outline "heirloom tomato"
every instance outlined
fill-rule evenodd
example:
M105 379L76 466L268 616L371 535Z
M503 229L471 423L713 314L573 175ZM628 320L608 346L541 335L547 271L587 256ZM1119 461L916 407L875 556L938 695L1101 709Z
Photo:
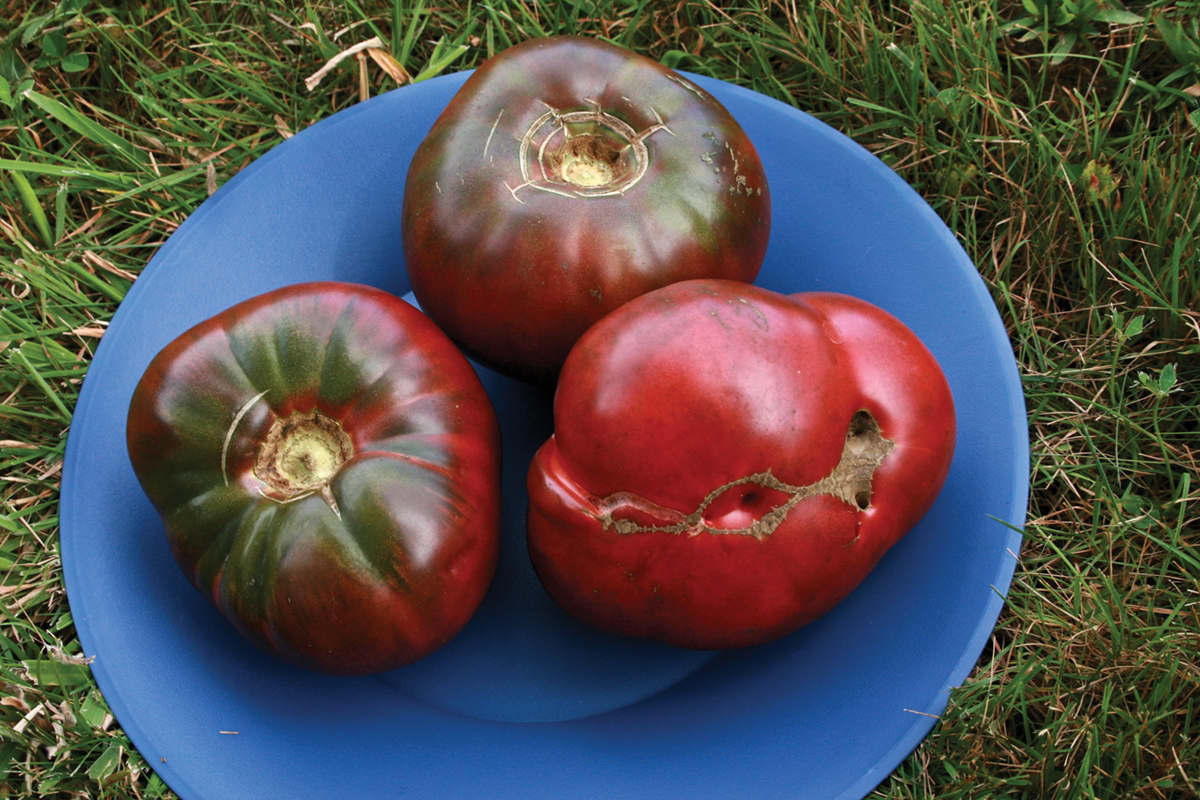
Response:
M676 281L703 277L753 281L762 265L771 224L768 185L757 152L738 123L716 99L688 79L643 56L600 41L566 36L527 41L490 58L461 87L417 150L408 170L402 213L402 238L407 271L420 306L470 355L501 372L532 382L551 384L572 345L593 322L634 297Z
M269 652L312 670L335 674L363 674L395 668L425 656L451 639L473 615L494 576L499 544L499 431L496 415L475 372L455 346L418 310L386 292L346 283L310 283L283 288L245 301L195 326L165 347L152 361L134 392L127 421L128 452L138 481L163 519L172 553L188 579L246 638Z
M649 293L607 316L582 337L564 364L554 403L555 434L539 449L529 473L528 545L534 566L548 593L571 615L600 629L701 650L765 643L795 630L835 607L930 507L948 474L955 440L955 411L946 378L928 349L897 319L867 302L834 293L778 294L754 286L726 281L687 281Z

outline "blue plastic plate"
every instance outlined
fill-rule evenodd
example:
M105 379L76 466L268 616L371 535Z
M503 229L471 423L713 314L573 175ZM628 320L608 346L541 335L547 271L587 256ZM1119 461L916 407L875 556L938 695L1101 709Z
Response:
M83 387L68 442L62 492L62 559L73 618L97 681L121 726L152 767L185 800L201 798L614 798L861 798L888 775L931 729L951 690L970 673L997 619L1016 561L1027 500L1028 438L1022 391L1009 341L985 285L949 230L915 192L863 148L803 113L750 91L695 77L737 116L760 151L773 193L774 225L761 285L780 291L829 290L855 294L890 310L918 333L942 363L955 395L961 428L953 468L936 506L844 603L816 623L771 645L724 653L692 652L598 633L567 618L545 595L528 564L524 540L525 472L533 451L551 432L550 395L480 369L501 417L505 448L505 527L499 573L481 610L457 639L428 659L385 675L347 679L317 675L274 660L245 643L186 581L170 556L160 521L139 489L125 454L124 422L133 387L155 353L185 329L243 299L292 282L333 279L371 284L402 296L409 291L400 244L400 210L407 163L437 115L465 79L465 72L393 91L323 121L276 148L226 184L179 228L136 282L102 340Z

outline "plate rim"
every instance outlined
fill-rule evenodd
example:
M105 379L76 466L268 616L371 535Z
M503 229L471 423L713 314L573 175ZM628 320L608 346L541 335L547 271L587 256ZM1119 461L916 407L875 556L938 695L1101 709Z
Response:
M907 734L897 741L876 764L838 797L842 800L861 797L888 777L927 736L949 702L951 689L961 685L975 668L1000 615L1014 575L1028 509L1030 451L1028 417L1018 363L998 309L980 273L946 223L915 190L874 155L837 130L801 110L736 84L686 72L681 73L711 93L713 85L788 115L807 125L816 125L860 151L862 163L906 195L914 208L936 221L935 230L949 243L974 275L972 285L994 333L991 340L1007 373L1001 377L1013 422L1014 452L1010 498L1013 519L993 521L1008 528L1007 539L1012 560L1002 559L996 571L991 596L973 634L966 641L962 655L929 708L919 711ZM67 598L83 653L95 653L87 608L76 607L82 600L68 588L79 580L70 577L79 566L72 554L79 531L79 481L81 436L75 434L78 422L85 427L94 404L96 381L89 381L92 366L130 334L123 320L135 312L159 272L153 266L163 253L182 246L214 211L264 167L299 146L292 138L280 143L246 167L192 211L149 260L108 324L117 335L106 334L97 346L76 403L64 453L60 498L60 553ZM142 752L149 738L101 658L91 665L94 680L129 740ZM331 115L300 132L348 123L396 93L405 91L401 87ZM147 763L181 797L203 796L170 763L152 764ZM465 81L472 71L467 70L433 78L428 83L448 86ZM534 725L558 723L500 723L481 721L489 725Z

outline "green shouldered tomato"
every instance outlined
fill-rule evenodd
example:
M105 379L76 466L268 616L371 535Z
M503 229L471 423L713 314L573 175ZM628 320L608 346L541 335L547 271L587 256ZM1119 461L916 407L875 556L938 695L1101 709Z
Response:
M329 674L362 674L392 669L420 658L449 641L472 616L488 588L496 566L499 540L499 433L496 415L471 365L426 316L391 294L350 283L311 283L288 287L245 301L197 325L166 346L151 362L133 394L127 421L128 452L138 480L162 518L173 554L187 578L249 641L291 662Z

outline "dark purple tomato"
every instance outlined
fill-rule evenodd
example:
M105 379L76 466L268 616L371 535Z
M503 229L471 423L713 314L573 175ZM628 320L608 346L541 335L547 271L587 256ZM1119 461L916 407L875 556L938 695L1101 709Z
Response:
M243 302L195 326L165 347L152 361L134 392L127 420L128 452L137 478L163 520L174 557L190 582L250 641L283 659L326 674L363 674L392 669L421 658L449 641L473 615L491 582L498 556L500 443L496 415L473 369L449 339L423 314L391 294L346 283L310 283L283 288Z
M405 259L415 295L425 311L471 356L502 372L531 382L552 383L572 345L593 322L636 296L680 280L705 277L753 282L762 264L770 231L770 191L757 152L738 123L715 98L686 78L644 56L593 39L554 37L527 41L490 58L464 83L416 152L407 176L402 228Z

